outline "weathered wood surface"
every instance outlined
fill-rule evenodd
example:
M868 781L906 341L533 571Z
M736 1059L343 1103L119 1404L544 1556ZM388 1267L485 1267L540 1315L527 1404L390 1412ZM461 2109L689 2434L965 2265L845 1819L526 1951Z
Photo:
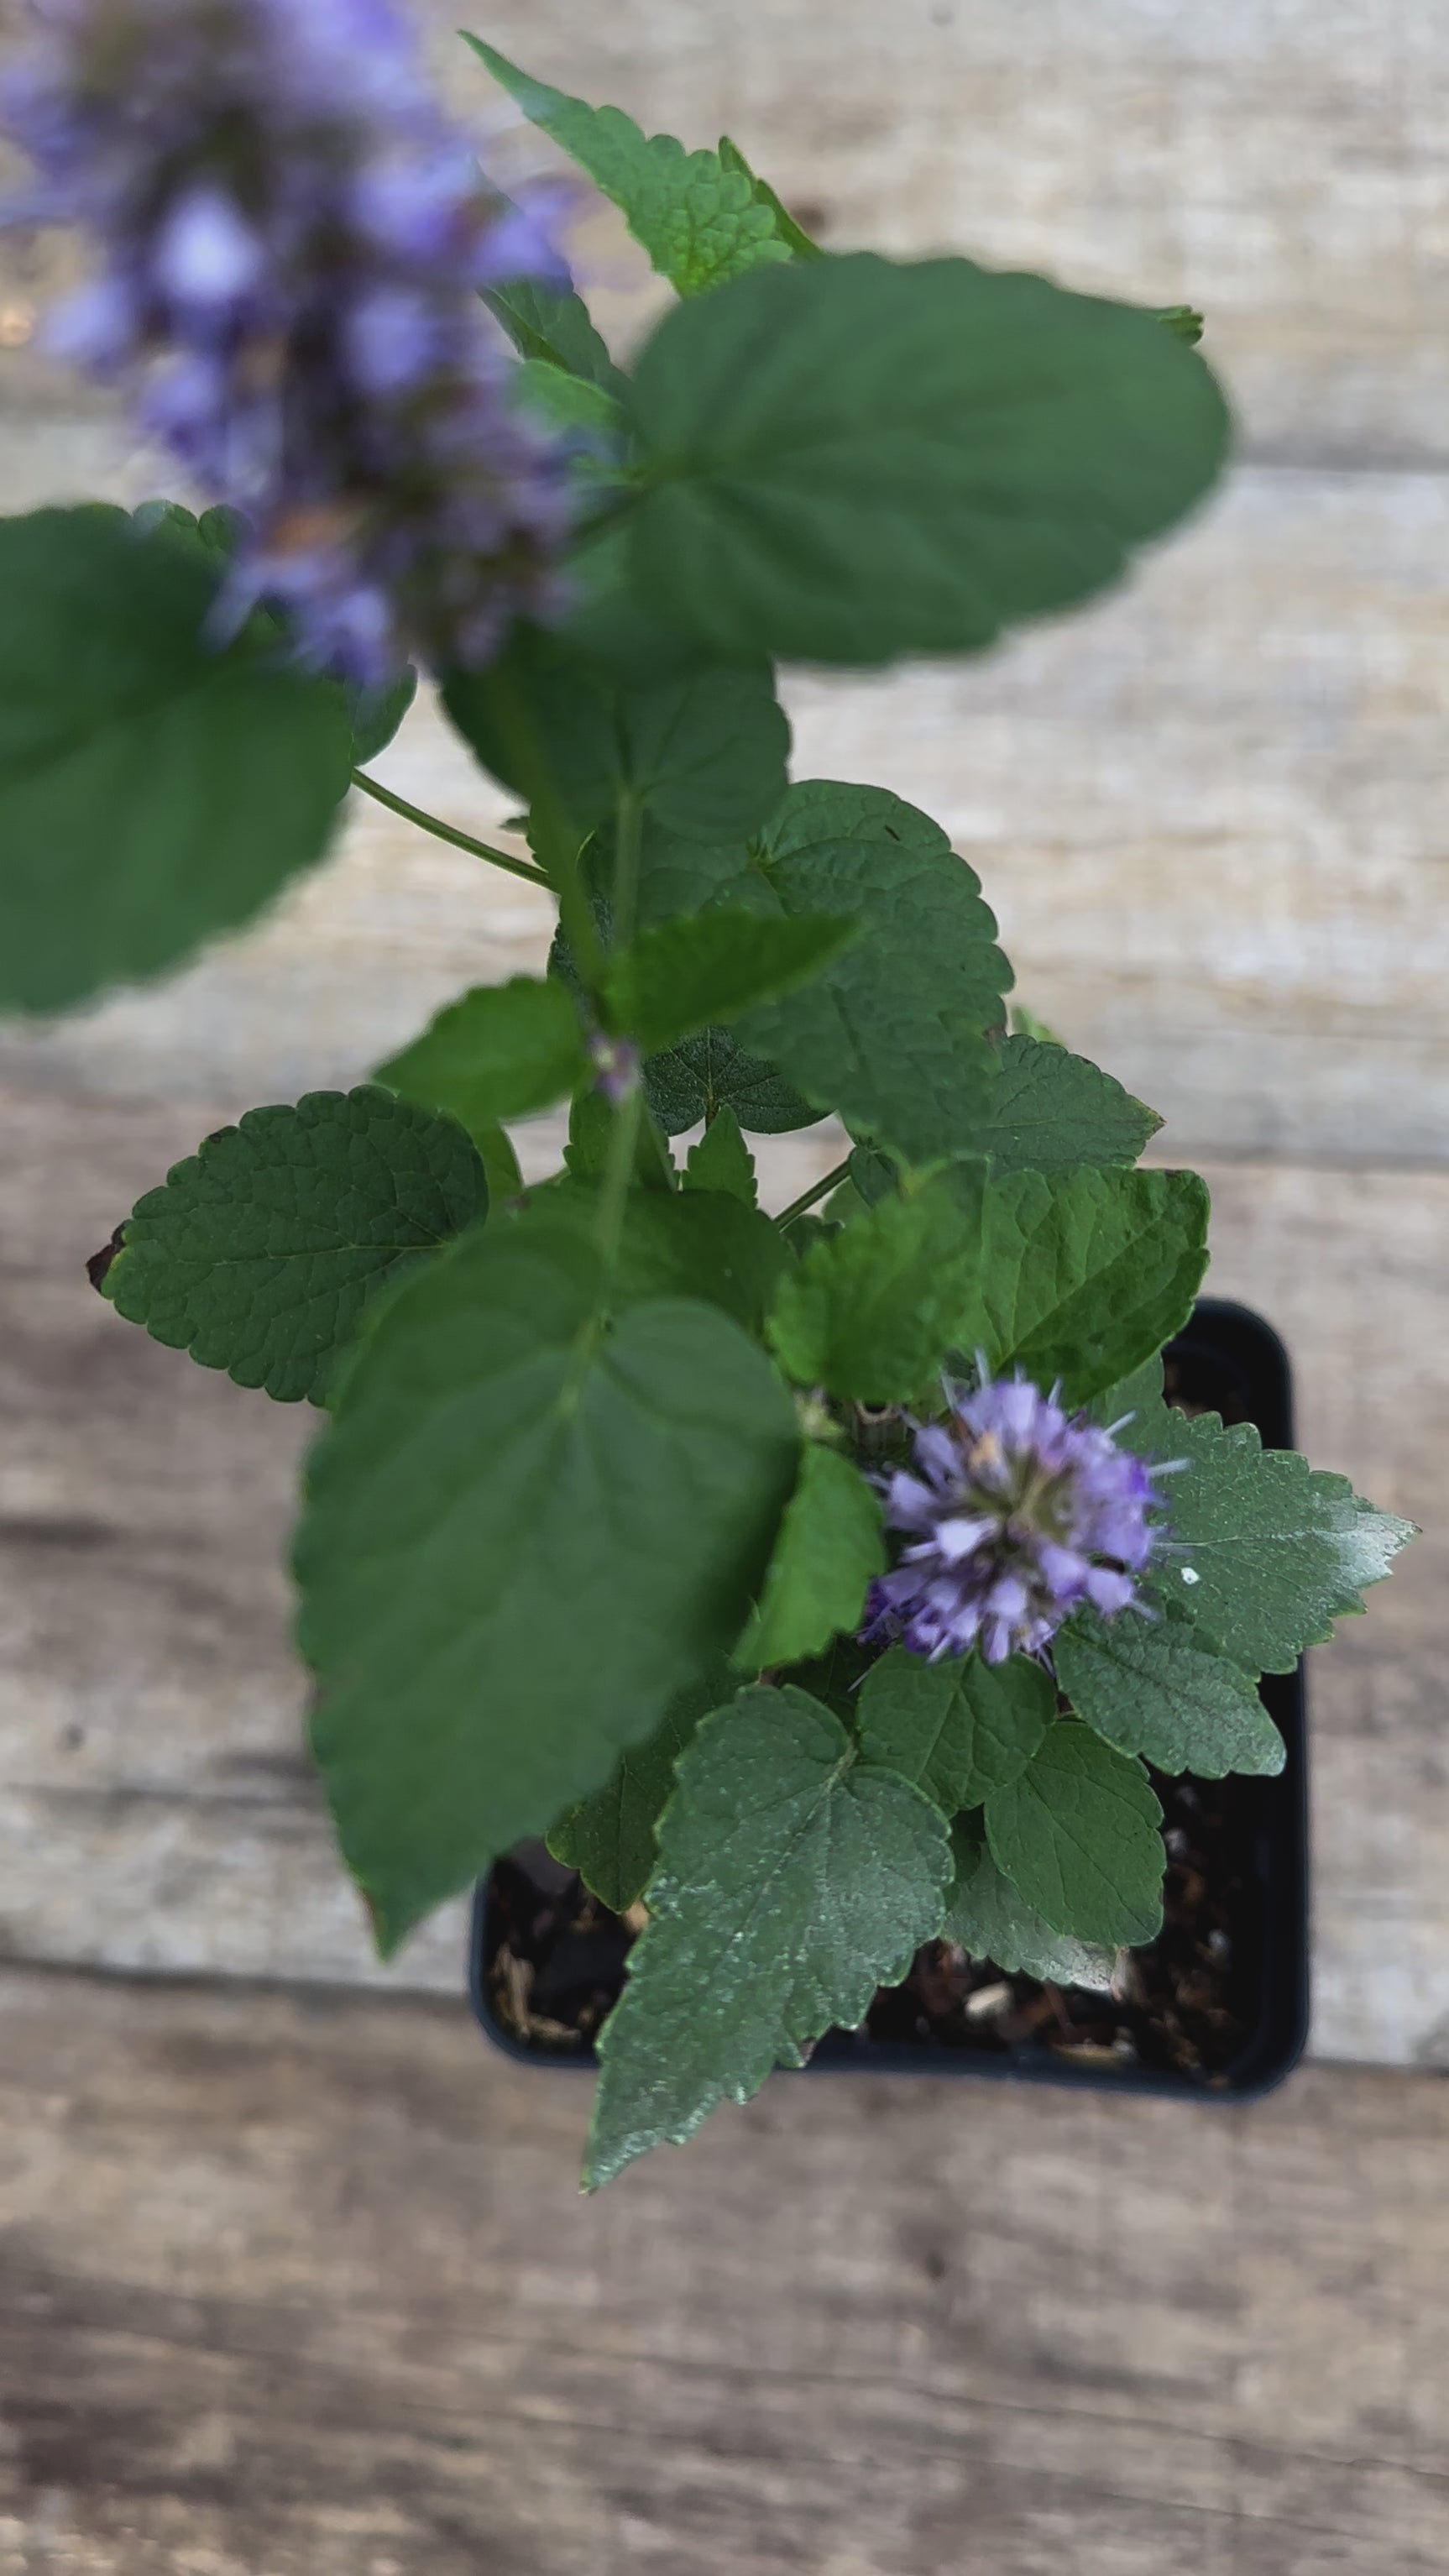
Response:
M11 1222L0 1244L0 1597L5 1605L0 1670L0 1944L23 1956L143 1968L350 1979L379 1979L300 1750L304 1688L288 1648L289 1591L279 1565L308 1418L238 1390L122 1324L88 1288L81 1264L140 1186L216 1121L207 1106L76 1105L14 1095L3 1101ZM1214 1288L1252 1302L1282 1326L1298 1366L1303 1440L1319 1462L1349 1472L1388 1507L1439 1525L1313 1668L1318 2054L1449 2062L1449 1693L1442 1670L1442 1463L1449 1440L1449 1177L1217 1166ZM416 1940L387 1980L456 1990L461 1975L461 1921L452 1910Z
M643 2567L707 2576L1386 2576L1438 2576L1449 2539L1449 2085L1376 2072L1310 2069L1263 2105L1235 2111L930 2081L778 2076L748 2112L719 2114L685 2154L661 2153L592 2203L573 2194L589 2085L493 2059L455 2006L136 1988L14 1971L0 1979L0 2562L3 2576L615 2576Z

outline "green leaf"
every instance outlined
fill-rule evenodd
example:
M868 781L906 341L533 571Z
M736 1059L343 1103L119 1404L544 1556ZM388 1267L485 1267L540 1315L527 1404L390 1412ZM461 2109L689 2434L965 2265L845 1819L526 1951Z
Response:
M1215 1414L1190 1419L1164 1406L1144 1404L1119 1436L1122 1445L1151 1460L1182 1459L1188 1463L1166 1486L1170 1540L1154 1577L1155 1585L1251 1673L1291 1671L1304 1647L1329 1640L1336 1618L1363 1611L1362 1591L1387 1576L1394 1556L1416 1533L1414 1524L1374 1508L1340 1475L1313 1469L1295 1451L1264 1451L1256 1430L1247 1424L1225 1429Z
M225 562L192 528L139 529L123 511L90 505L0 520L0 1006L38 1013L63 1009L114 983L152 977L209 939L251 920L288 880L326 855L350 778L353 736L341 690L279 661L274 627L259 621L223 650L204 635Z
M775 2063L798 2064L810 2043L833 2024L857 2025L880 1982L897 1982L939 1923L951 1862L946 1826L927 1799L907 1783L860 1760L840 1719L799 1689L753 1688L705 1721L679 1760L676 1789L659 1827L660 1865L647 1890L652 1919L632 1952L626 1990L600 2037L601 2070L585 2167L585 2187L596 2188L657 2142L683 2143L720 2101L749 2099Z
M524 360L540 360L617 397L628 384L613 364L580 296L527 278L485 291L482 297Z
M768 208L773 216L777 235L796 257L813 258L824 256L819 246L788 211L771 185L754 172L737 146L727 136L721 136L717 145L720 162L725 171L737 171L749 178L757 204Z
M1160 1806L1140 1763L1113 1750L1085 1725L1059 1721L1051 1727L1030 1763L1014 1782L990 1795L983 1806L991 1858L1050 1929L1096 1945L1137 1945L1155 1938L1161 1924L1161 1883L1164 1866Z
M686 1191L721 1191L733 1196L751 1208L757 1206L757 1182L754 1160L744 1140L737 1114L727 1105L716 1112L701 1138L689 1149L682 1185Z
M784 793L790 734L766 665L712 666L652 681L629 681L556 635L520 622L503 654L483 671L449 673L442 692L447 712L486 769L526 800L535 793L536 771L521 745L520 726L524 727L580 840L613 816L625 795L666 830L687 840L724 841L750 832L770 814Z
M1151 1621L1125 1613L1108 1622L1086 1607L1065 1623L1052 1643L1057 1679L1080 1719L1121 1752L1140 1754L1162 1772L1217 1779L1229 1773L1278 1774L1286 1760L1283 1740L1263 1704L1253 1679L1186 1619L1174 1617Z
M594 501L607 487L611 492L629 488L626 458L629 440L629 419L618 399L609 391L542 358L527 358L514 372L509 385L514 400L564 438L569 472Z
M682 295L692 295L762 263L792 258L795 244L783 237L768 193L762 200L751 175L723 165L721 156L707 149L689 152L671 135L646 137L628 116L612 105L598 109L528 77L482 39L469 35L464 38L533 124L545 132L580 165L618 208L654 266Z
M623 1914L641 1897L657 1862L656 1827L674 1787L677 1760L702 1720L733 1695L740 1679L727 1660L719 1657L704 1674L677 1693L656 1730L641 1744L625 1747L603 1787L568 1810L547 1836L548 1849L564 1866L578 1870L593 1893L616 1913Z
M596 1089L581 1091L572 1104L564 1159L567 1175L576 1181L599 1182L605 1177L618 1113ZM635 1146L633 1182L646 1192L674 1192L678 1178L668 1147L649 1114L639 1120Z
M983 1348L995 1374L1018 1367L1040 1387L1062 1378L1070 1403L1078 1404L1127 1375L1187 1322L1207 1263L1208 1194L1202 1182L1190 1172L1085 1170L1047 1174L1023 1171L992 1178L985 1188L978 1296L960 1325L963 1349ZM979 1166L962 1165L942 1179L960 1190L968 1208L980 1204Z
M385 1954L434 1904L474 1880L493 1857L523 1835L547 1831L567 1805L601 1786L621 1748L654 1730L675 1693L734 1640L763 1574L799 1462L794 1410L758 1348L714 1308L672 1300L638 1307L602 1331L603 1272L586 1245L522 1223L470 1237L391 1300L346 1376L335 1419L314 1451L295 1565L303 1599L299 1638L321 1686L313 1738L346 1859L368 1897Z
M631 946L610 958L602 989L615 1032L634 1035L651 1054L711 1026L726 1025L756 1004L806 983L854 940L858 926L854 919L821 915L808 918L762 919L745 912L725 911L677 919L643 931Z
M818 1241L783 1280L768 1327L769 1338L788 1373L799 1384L873 1404L904 1402L916 1397L959 1336L960 1319L975 1282L978 1258L977 1231L961 1206L940 1182L931 1182L914 1197L885 1199L827 1240Z
M633 396L645 492L629 527L636 588L654 609L725 657L761 652L788 659L870 666L911 654L982 650L1007 627L1083 600L1120 577L1135 546L1171 527L1209 488L1224 461L1229 426L1221 395L1201 359L1143 312L951 258L896 266L869 253L797 262L736 278L705 300L667 314L634 367Z
M502 1205L523 1190L522 1176L516 1152L506 1130L495 1124L484 1124L469 1131L484 1167L491 1204Z
M454 1123L366 1086L349 1093L308 1094L294 1107L257 1108L206 1141L139 1202L125 1226L123 1247L104 1275L103 1292L127 1320L144 1326L153 1338L280 1401L324 1400L340 1356L354 1339L364 1307L442 1244L483 1218L489 1205L486 1178L474 1146Z
M715 1026L647 1059L643 1069L645 1091L652 1111L666 1135L678 1135L703 1119L711 1123L724 1110L733 1110L742 1128L756 1133L777 1134L817 1124L822 1112L789 1084L775 1066L745 1050L729 1031Z
M949 1818L1016 1780L1036 1753L1055 1717L1056 1697L1050 1678L1041 1665L1019 1655L998 1666L987 1665L977 1653L932 1664L896 1646L874 1663L859 1697L861 1747L868 1757L914 1781Z
M1154 318L1175 336L1190 346L1196 346L1202 339L1205 327L1203 315L1189 306L1180 305L1156 310Z
M353 731L352 764L364 768L391 744L416 698L419 676L411 667L395 682L382 689L367 689L353 682L344 690Z
M637 1188L629 1192L619 1253L609 1282L608 1305L615 1314L650 1298L687 1297L718 1306L758 1339L789 1256L779 1230L766 1215L724 1192L670 1192L655 1188ZM526 1221L530 1226L561 1225L587 1242L597 1224L598 1190L569 1178L538 1193Z
M734 1657L743 1670L756 1671L799 1662L822 1653L836 1635L859 1627L869 1582L885 1569L881 1504L858 1470L846 1457L815 1442L806 1446L797 1488L786 1510L758 1609Z
M860 937L806 988L747 1013L740 1036L818 1103L918 1162L969 1149L1000 1077L984 1031L1001 1020L1011 972L995 943L996 925L974 874L928 817L883 790L812 781L791 788L756 849L751 876L726 889L727 900L776 909L790 919L851 913L861 920Z
M548 1108L575 1089L590 1068L575 1002L562 982L519 977L502 986L476 987L442 1012L416 1041L377 1069L376 1079L404 1097L446 1112L471 1131Z
M1028 1037L1040 1044L1057 1046L1063 1044L1053 1030L1023 1003L1015 1002L1012 1007L1010 1018L1011 1034Z
M987 1849L983 1817L979 1811L958 1818L951 1831L956 1874L941 1935L975 1958L990 1962L1009 1974L1018 1973L1098 1992L1110 1991L1116 1960L1116 1948L1095 1946L1053 1931L1000 1872Z
M1000 1076L991 1090L989 1112L975 1131L971 1151L989 1156L997 1173L1027 1169L1054 1173L1077 1167L1132 1166L1163 1122L1109 1075L1057 1043L1017 1033L999 1043Z

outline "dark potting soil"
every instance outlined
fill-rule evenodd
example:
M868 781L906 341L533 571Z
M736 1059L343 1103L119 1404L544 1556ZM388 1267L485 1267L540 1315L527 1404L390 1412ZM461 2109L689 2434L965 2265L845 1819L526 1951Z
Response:
M1239 1778L1210 1782L1154 1774L1167 1849L1163 1929L1152 1945L1120 1955L1110 1996L1003 1972L940 1940L921 1949L903 1985L878 1991L861 2034L831 2033L815 2054L865 2067L878 2049L882 2065L968 2057L1018 2069L1143 2078L1211 2091L1232 2087L1231 2069L1252 2042L1261 2007L1267 1925L1262 1861L1266 1798L1282 1784ZM514 2044L545 2057L585 2060L623 1985L627 1954L644 1917L616 1917L536 1842L495 1865L482 1918L481 1985L491 2018ZM1233 1309L1203 1310L1226 1319L1207 1341L1190 1329L1167 1358L1166 1394L1186 1411L1218 1410L1229 1423L1257 1417L1270 1445L1288 1435L1265 1420L1248 1371L1237 1366ZM1269 1684L1270 1705L1291 1686Z

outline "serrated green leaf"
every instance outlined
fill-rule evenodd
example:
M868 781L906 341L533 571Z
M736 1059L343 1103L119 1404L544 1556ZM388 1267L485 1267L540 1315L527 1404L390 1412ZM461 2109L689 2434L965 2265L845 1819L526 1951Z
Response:
M919 1394L956 1339L978 1271L978 1231L954 1196L939 1182L931 1182L914 1197L885 1199L828 1240L819 1241L783 1280L768 1324L769 1340L796 1383L872 1404L908 1401Z
M344 690L353 731L353 766L365 767L390 745L417 697L418 675L411 667L395 682L384 688L373 690L352 682Z
M608 1305L615 1314L652 1298L687 1297L718 1306L754 1336L759 1337L789 1256L779 1230L763 1212L746 1206L729 1193L636 1188L628 1196L620 1245L609 1283ZM525 1221L530 1227L559 1225L587 1241L596 1227L598 1191L569 1179L538 1192Z
M994 1964L1008 1974L1019 1973L1096 1992L1110 1992L1117 1950L1081 1942L1052 1930L995 1866L988 1849L980 1811L959 1817L951 1830L956 1875L942 1928L942 1938L955 1943L973 1957Z
M1164 1867L1160 1806L1140 1763L1113 1750L1085 1725L1057 1721L1019 1778L984 1801L985 1828L992 1859L1034 1911L1055 1931L1096 1945L1135 1945L1154 1939L1161 1925L1161 1884Z
M685 2141L720 2101L749 2099L776 2063L798 2063L807 2046L833 2024L858 2024L878 1984L903 1977L918 1946L938 1929L951 1862L945 1823L918 1789L858 1759L846 1729L824 1705L794 1688L748 1690L704 1722L679 1761L675 1791L659 1827L660 1865L647 1890L652 1919L631 1954L628 1985L600 2038L601 2071L585 2165L585 2187L596 2189L655 2143Z
M734 1695L740 1678L726 1658L718 1658L705 1673L676 1694L654 1734L623 1751L603 1787L568 1810L546 1837L549 1850L564 1866L578 1870L594 1895L621 1915L641 1897L657 1862L656 1827L674 1786L676 1762L704 1718Z
M616 368L579 295L526 278L484 292L483 299L524 359L546 362L616 397L627 390L627 381Z
M1120 1752L1140 1754L1161 1772L1217 1779L1229 1773L1276 1774L1284 1767L1285 1745L1250 1676L1189 1621L1174 1617L1151 1621L1124 1613L1109 1621L1084 1607L1057 1632L1052 1651L1058 1681L1080 1718Z
M448 1113L470 1131L543 1110L570 1094L589 1072L589 1062L578 1014L568 990L557 980L518 977L503 986L476 987L443 1011L416 1041L378 1068L375 1079L406 1098Z
M519 796L533 797L536 776L520 736L520 720L565 812L581 840L614 815L623 796L672 834L708 842L748 834L771 813L784 793L790 734L766 665L712 666L646 682L624 679L558 635L519 622L505 651L483 671L449 673L442 692L447 713L484 766Z
M983 1226L977 1299L962 1321L962 1347L983 1349L995 1374L1017 1368L1042 1388L1061 1378L1070 1403L1080 1404L1142 1363L1187 1322L1207 1263L1208 1193L1193 1173L1088 1169L1046 1174L1026 1170L991 1178L980 1201L979 1166L962 1165L942 1178L973 1208L981 1203Z
M860 937L805 988L745 1014L740 1036L818 1103L918 1163L971 1148L975 1130L988 1111L1000 1073L984 1032L1000 1021L1011 972L995 943L996 924L973 873L930 819L883 790L812 781L792 786L756 847L750 873L717 898L798 919L850 913L861 921Z
M824 255L820 247L789 212L771 185L755 173L738 147L726 136L721 136L718 145L719 160L726 171L737 171L749 178L757 203L768 208L773 216L777 235L795 257L814 258Z
M978 651L1009 626L1085 599L1122 575L1134 547L1172 526L1209 488L1225 459L1228 425L1223 399L1203 362L1142 311L1065 292L1036 277L985 271L960 258L895 265L868 253L765 268L667 314L633 369L633 401L645 493L628 526L635 586L652 608L726 657L758 651L785 659L871 665L909 654Z
M680 918L643 931L628 948L611 956L603 981L603 995L615 1032L632 1035L652 1054L708 1027L726 1025L775 995L788 993L815 978L854 941L859 926L854 918L820 915L801 918L759 918L747 912L724 911Z
M762 1578L798 1467L799 1439L789 1401L759 1350L715 1308L673 1300L641 1305L602 1330L603 1271L587 1245L522 1223L470 1237L397 1294L364 1344L312 1460L295 1564L303 1602L298 1636L320 1685L313 1737L345 1857L368 1897L383 1950L522 1835L547 1831L567 1805L602 1785L620 1749L653 1731L676 1691L732 1642Z
M724 166L719 155L706 149L689 152L671 135L648 136L616 107L595 108L524 74L492 47L470 34L465 39L530 120L569 153L619 209L653 265L683 296L692 295L765 262L791 259L795 244L783 237L768 192L761 197L751 175Z
M682 1184L686 1191L724 1191L752 1209L757 1205L758 1194L755 1162L744 1140L738 1116L730 1106L719 1108L700 1139L689 1149Z
M713 1027L647 1059L643 1069L645 1092L652 1111L666 1135L675 1136L702 1120L711 1121L726 1109L732 1109L746 1131L774 1135L818 1124L822 1112L789 1084L775 1066L748 1052L727 1029Z
M859 1698L861 1748L868 1757L914 1781L949 1818L1015 1780L1035 1755L1055 1717L1056 1694L1042 1666L1019 1655L998 1666L987 1665L977 1653L931 1665L902 1647L893 1647L872 1666Z
M1295 1451L1263 1451L1258 1432L1247 1424L1225 1429L1215 1414L1190 1419L1164 1406L1144 1403L1118 1436L1122 1445L1151 1460L1186 1459L1186 1469L1164 1481L1169 1535L1153 1577L1155 1585L1251 1673L1291 1671L1304 1647L1329 1640L1335 1619L1363 1611L1362 1591L1387 1576L1394 1556L1416 1533L1414 1524L1378 1510L1339 1475L1311 1468Z
M859 1627L869 1582L885 1568L881 1504L851 1460L815 1442L806 1446L795 1494L787 1506L758 1609L734 1655L742 1670L757 1671L795 1663L821 1654L837 1634Z
M1133 1166L1163 1121L1100 1068L1055 1042L1017 1033L998 1043L999 1078L992 1088L988 1112L975 1131L971 1151L989 1156L997 1173L1025 1170L1056 1172L1078 1167Z
M34 1013L64 1009L113 983L140 981L176 963L201 942L249 922L293 876L323 859L340 816L354 755L343 692L280 661L274 627L255 624L223 650L204 635L225 565L192 525L140 530L124 511L89 504L0 521L0 1006Z
M456 1124L370 1086L347 1093L310 1093L293 1107L259 1108L210 1138L139 1203L124 1227L124 1244L104 1275L103 1292L125 1319L144 1326L153 1338L280 1401L323 1400L367 1306L388 1286L487 1214L488 1188L478 1153Z

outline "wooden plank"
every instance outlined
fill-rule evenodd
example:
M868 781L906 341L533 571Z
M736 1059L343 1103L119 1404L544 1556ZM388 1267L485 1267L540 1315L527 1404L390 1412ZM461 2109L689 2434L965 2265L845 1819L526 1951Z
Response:
M217 1120L201 1107L154 1110L16 1096L4 1103L9 1223L0 1251L0 1601L0 1947L26 1957L136 1968L378 1982L357 1905L340 1877L314 1784L300 1754L303 1688L288 1645L289 1596L279 1567L308 1417L241 1391L127 1328L89 1291L81 1264L136 1194ZM1449 2061L1449 1711L1440 1655L1443 1537L1426 1538L1314 1669L1318 1986L1314 2046L1322 2056ZM1449 1415L1449 1177L1215 1166L1215 1288L1253 1303L1284 1330L1298 1370L1304 1445L1394 1509L1436 1524ZM454 1908L416 1939L388 1982L456 1991L461 1977L462 1919Z
M619 2576L642 2565L719 2576L1046 2576L1431 2576L1449 2528L1449 2232L1443 2196L1449 2089L1421 2078L1315 2069L1264 2105L1235 2111L908 2079L778 2077L748 2112L719 2114L685 2153L659 2154L594 2203L574 2194L588 2085L493 2059L455 2008L142 1988L12 1973L0 1980L0 2571L27 2576Z

